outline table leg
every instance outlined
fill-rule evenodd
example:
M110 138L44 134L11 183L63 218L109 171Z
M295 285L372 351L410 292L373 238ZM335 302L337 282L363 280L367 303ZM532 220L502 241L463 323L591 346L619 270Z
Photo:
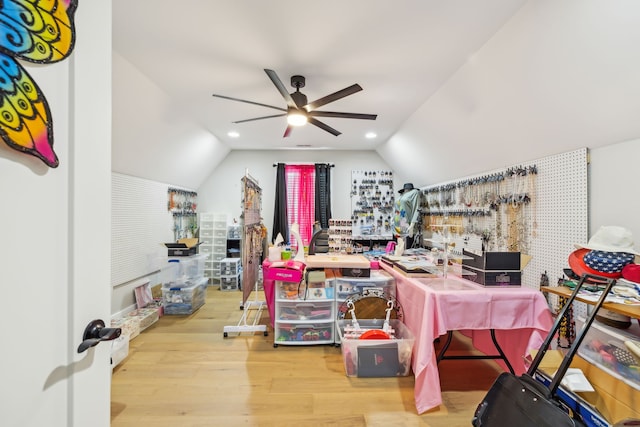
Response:
M446 352L451 344L453 331L447 331L447 339L436 359L438 364L441 360L461 360L484 359L500 359L504 361L507 367L512 374L515 374L514 370L503 351L499 345L496 338L494 329L490 329L490 335L498 353L498 355L445 355Z

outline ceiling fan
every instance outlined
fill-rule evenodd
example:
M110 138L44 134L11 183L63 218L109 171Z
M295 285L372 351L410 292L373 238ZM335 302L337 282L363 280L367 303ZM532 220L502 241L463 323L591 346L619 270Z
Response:
M347 118L354 119L375 120L378 116L374 114L368 114L322 111L318 111L317 108L363 90L361 86L356 84L311 102L307 102L307 97L299 89L305 87L305 77L298 75L291 76L291 85L296 89L294 93L289 93L275 71L268 69L263 69L286 101L287 108L280 107L221 95L213 94L215 97L257 105L283 111L284 113L236 121L232 123L239 123L286 116L288 124L283 137L288 137L291 133L293 127L303 125L308 122L336 136L341 135L339 131L318 120L316 117Z

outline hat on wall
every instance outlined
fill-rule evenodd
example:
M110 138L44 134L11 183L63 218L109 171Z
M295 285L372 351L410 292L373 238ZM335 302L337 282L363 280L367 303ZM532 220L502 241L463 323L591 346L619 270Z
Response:
M617 278L621 277L621 271L613 272L601 271L595 268L588 266L584 259L586 255L592 252L588 249L582 248L574 251L570 254L568 259L569 265L571 269L576 275L580 277L584 274L588 274L595 275L607 278Z
M621 273L623 268L634 261L635 255L631 253L621 252L608 252L592 250L585 254L583 260L586 265L591 268L602 273Z
M405 183L403 187L403 188L398 191L401 194L405 192L405 191L409 191L414 189L414 187L412 183Z
M640 283L640 264L631 263L622 268L621 274L623 278L631 282L636 283Z
M631 317L615 312L602 308L598 310L595 319L604 324L615 328L622 329L628 329L631 325Z
M634 244L631 231L623 227L617 226L602 226L597 231L589 240L587 244L585 245L576 244L575 247L579 249L584 248L596 251L611 252L619 252L630 253L636 255L640 255L634 248Z

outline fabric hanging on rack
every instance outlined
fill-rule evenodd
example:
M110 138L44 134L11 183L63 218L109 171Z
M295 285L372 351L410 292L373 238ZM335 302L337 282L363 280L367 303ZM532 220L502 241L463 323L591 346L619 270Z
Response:
M248 174L242 178L243 188L243 218L244 224L242 264L243 268L242 286L243 294L243 306L249 297L252 291L257 290L258 268L259 270L262 251L263 229L261 221L261 189L256 181L250 178Z
M312 165L285 165L287 192L287 204L288 224L298 223L299 227L299 232L305 246L311 241L313 230L313 224L315 217L315 167ZM289 244L297 250L303 250L303 248L297 248L297 242L293 239L293 235L289 235Z

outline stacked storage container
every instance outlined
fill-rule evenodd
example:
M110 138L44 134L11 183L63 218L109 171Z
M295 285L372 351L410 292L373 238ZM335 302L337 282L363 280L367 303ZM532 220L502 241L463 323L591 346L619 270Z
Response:
M241 287L241 258L225 258L220 261L220 290L224 291L239 290Z
M308 284L302 276L302 271L284 268L269 268L269 279L281 279L275 281L275 296L274 346L283 345L302 345L333 344L335 340L335 302L333 276L323 271L308 275Z
M161 269L162 285L163 307L165 315L177 315L191 314L201 307L205 303L206 289L208 278L204 276L204 268L207 257L207 253L188 257L169 258L165 266Z
M200 225L199 238L202 243L199 248L199 252L206 255L204 275L209 279L209 285L220 285L220 261L226 257L227 247L227 215L215 213L202 213L200 216Z

